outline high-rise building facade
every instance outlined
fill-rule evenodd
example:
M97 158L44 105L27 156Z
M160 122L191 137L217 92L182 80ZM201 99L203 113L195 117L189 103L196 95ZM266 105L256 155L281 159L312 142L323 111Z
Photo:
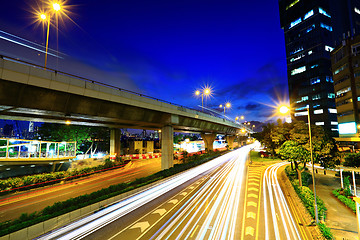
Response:
M336 106L338 114L339 132L340 138L344 141L353 141L349 138L359 137L360 118L359 114L360 102L360 35L348 38L341 43L332 53L332 65L336 102Z
M293 109L293 117L298 120L307 121L307 108L309 108L312 124L321 125L334 136L338 136L337 121L337 113L335 105L335 97L332 77L330 52L334 49L334 40L332 19L333 19L331 0L279 0L280 18L281 27L284 31L286 48L287 66L288 79L290 103Z

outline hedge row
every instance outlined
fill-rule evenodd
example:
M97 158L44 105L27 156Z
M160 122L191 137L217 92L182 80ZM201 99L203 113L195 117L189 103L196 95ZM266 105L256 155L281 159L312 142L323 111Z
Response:
M332 192L334 196L338 198L341 202L351 209L355 214L356 212L356 202L354 201L350 198L345 197L345 196L340 193L343 190L339 189L337 189Z
M326 226L326 224L319 222L318 225L319 228L322 233L322 234L325 238L330 240L334 239L333 234L332 236L331 230L330 228Z
M289 165L284 169L293 187L296 192L313 219L315 219L314 200L314 195L312 191L308 186L311 181L311 175L306 172L302 172L301 176L302 178L303 186L299 186L299 182L296 178L297 174L295 170L291 170ZM325 218L326 212L327 210L323 201L317 196L316 199L317 200L318 216L320 220ZM323 235L327 239L333 239L332 233L331 233L329 228L323 223L319 223L318 225Z
M116 166L114 162L109 161L105 161L105 163L101 165L94 167L89 167L81 169L77 169L70 171L62 171L50 173L45 173L25 176L21 177L17 177L0 180L0 194L6 194L14 190L18 191L21 190L26 190L46 185L54 184L60 181L64 180L68 180L80 177L89 175L97 172L101 170L112 168ZM123 165L118 165L119 167Z
M29 214L24 213L17 219L0 223L0 236L3 236L38 223L61 215L104 200L115 196L134 189L167 177L199 165L221 155L221 153L217 153L211 152L203 155L195 161L188 162L183 164L175 164L172 168L160 171L149 176L137 179L129 183L122 183L108 187L92 193L83 195L63 201L54 203L52 206L49 206L40 211Z

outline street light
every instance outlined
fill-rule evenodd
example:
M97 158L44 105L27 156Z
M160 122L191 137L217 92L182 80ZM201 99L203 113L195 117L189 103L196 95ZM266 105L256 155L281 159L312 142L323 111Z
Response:
M197 90L195 91L195 95L201 95L202 99L202 113L203 111L203 103L204 95L207 96L209 96L211 93L211 89L207 87L205 88L200 91L201 90Z
M41 13L39 17L41 21L46 21L47 19L47 32L46 43L45 60L44 69L46 69L47 61L48 50L49 36L51 14L51 12L47 13ZM61 10L62 6L58 3L53 3L52 6L53 13L57 13Z
M315 218L316 224L318 224L319 223L317 205L316 193L315 174L313 156L312 145L311 124L310 113L310 109L309 111L310 106L308 104L307 109L308 119L309 135L310 151L310 155L312 167L312 178L313 182L314 200ZM282 106L278 108L281 114L287 114L289 111L290 113L290 108L286 106Z
M224 104L220 104L219 106L220 108L224 108L224 118L225 116L225 110L226 108L230 108L231 106L232 105L228 102Z

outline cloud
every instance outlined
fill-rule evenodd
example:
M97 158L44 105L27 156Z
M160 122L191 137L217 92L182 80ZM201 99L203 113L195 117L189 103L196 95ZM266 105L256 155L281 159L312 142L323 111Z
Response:
M248 103L245 107L246 110L255 110L260 108L261 106L258 104Z

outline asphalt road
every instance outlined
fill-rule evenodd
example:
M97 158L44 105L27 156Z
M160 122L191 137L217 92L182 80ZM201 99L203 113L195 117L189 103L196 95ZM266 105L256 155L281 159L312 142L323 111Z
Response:
M243 218L246 169L246 161L250 147L247 146L224 155L200 166L196 167L170 178L156 186L113 205L89 217L69 225L41 238L42 239L129 239L241 239L242 233L242 227L241 223Z
M65 226L40 237L38 239L123 239L127 240L138 239L242 239L311 239L305 229L301 227L296 217L293 216L297 206L288 203L289 201L282 191L277 176L277 171L281 164L272 165L263 163L258 164L254 163L248 166L247 156L251 147L247 146L231 152L204 164L168 178L147 189L80 220Z
M31 213L35 211L39 211L46 207L51 205L59 201L63 201L73 197L79 196L84 194L88 194L106 187L124 182L129 182L139 178L147 176L161 170L161 159L140 160L134 162L136 163L125 167L93 175L62 184L58 184L54 186L49 186L24 192L3 196L0 199L0 219L3 221L14 219L18 217L23 213Z

